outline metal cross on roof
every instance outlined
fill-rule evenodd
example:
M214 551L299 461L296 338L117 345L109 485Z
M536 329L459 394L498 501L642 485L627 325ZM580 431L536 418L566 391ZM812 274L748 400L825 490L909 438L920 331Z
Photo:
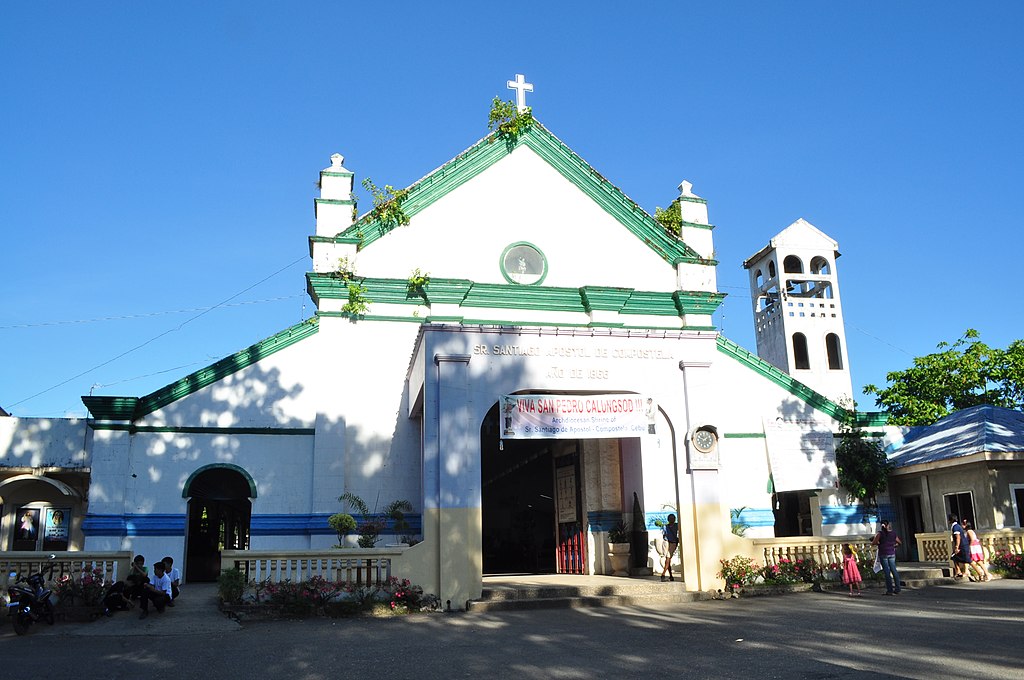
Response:
M516 99L518 111L522 112L527 108L526 101L526 92L533 92L533 84L526 82L524 74L516 74L515 79L507 81L507 85L508 89L516 90Z

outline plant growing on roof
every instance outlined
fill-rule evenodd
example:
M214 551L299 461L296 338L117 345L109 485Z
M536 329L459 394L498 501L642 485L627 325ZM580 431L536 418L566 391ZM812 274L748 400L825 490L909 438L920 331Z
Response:
M403 204L408 195L408 189L395 190L391 185L385 185L383 189L378 187L368 176L362 182L362 186L371 193L374 206L370 213L371 219L376 220L383 231L388 231L398 226L404 226L410 224L410 219L403 209Z
M527 107L520 111L515 103L511 100L503 101L499 97L495 97L492 102L488 123L488 130L497 130L498 134L513 144L519 136L527 131L534 121L531 108Z
M356 317L367 312L370 301L366 296L368 289L359 281L357 282L354 267L354 262L347 257L341 257L338 262L338 269L331 274L347 285L348 300L342 307L342 311Z
M430 282L430 273L422 273L420 269L416 268L410 275L407 281L407 297L412 297L419 296L425 298L425 288Z
M680 204L680 200L677 198L670 203L669 208L663 209L656 206L655 216L655 220L670 233L678 237L681 233L682 220Z

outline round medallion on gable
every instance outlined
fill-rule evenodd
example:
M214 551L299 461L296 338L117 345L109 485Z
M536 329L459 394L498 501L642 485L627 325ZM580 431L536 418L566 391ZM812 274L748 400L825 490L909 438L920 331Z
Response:
M543 253L535 246L526 242L516 242L506 247L501 255L500 266L504 278L511 283L525 285L541 284L547 273L547 261Z

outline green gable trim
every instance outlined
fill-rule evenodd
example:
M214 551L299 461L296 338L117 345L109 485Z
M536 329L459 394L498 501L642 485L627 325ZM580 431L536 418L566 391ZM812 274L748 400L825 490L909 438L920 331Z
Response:
M410 218L505 157L521 144L525 144L639 238L668 263L686 262L700 264L705 262L687 245L667 232L648 213L607 180L537 121L512 144L507 144L495 131L438 169L409 187L402 208ZM367 247L390 231L367 212L343 232L341 237L359 237L361 247Z
M677 200L689 202L705 204L707 203L706 199L694 196L684 196L680 195Z
M717 347L719 351L737 360L778 385L814 408L837 420L844 421L851 421L853 414L829 399L783 372L776 367L751 353L737 344L720 335L717 339Z
M754 355L731 340L719 335L717 339L717 347L719 351L735 359L779 385L814 408L839 421L845 422L857 427L884 426L887 422L887 415L883 413L869 412L853 412L840 406L831 400L793 378L768 362Z
M749 439L765 439L766 437L765 433L761 432L756 432L752 433L724 433L722 438Z
M334 171L324 170L320 172L320 176L335 177L354 177L354 173L350 172L340 172Z
M680 240L671 235L644 210L617 187L612 184L538 122L520 139L530 148L551 165L566 179L575 185L646 244L667 262L671 263L675 257L698 257L697 253Z
M351 199L336 199L314 198L315 204L336 205L351 205L355 203L355 201Z
M88 397L83 400L93 417L99 420L135 420L196 392L281 350L317 333L319 326L318 317L312 317L236 353L218 361L152 393L141 398L109 397ZM136 399L135 407L129 414L125 408L125 399ZM120 417L101 417L116 412Z

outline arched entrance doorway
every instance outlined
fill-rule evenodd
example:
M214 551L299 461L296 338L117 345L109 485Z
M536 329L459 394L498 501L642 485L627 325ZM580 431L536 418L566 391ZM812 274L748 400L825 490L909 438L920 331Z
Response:
M585 513L581 480L582 442L576 439L546 440L500 440L498 436L498 405L490 410L481 427L481 466L483 574L533 573L586 573L587 554Z
M227 549L248 549L251 509L251 499L256 497L255 485L251 478L242 468L232 465L210 465L198 470L186 482L182 496L188 498L188 521L185 563L186 569L186 580L194 582L215 581L220 573L221 551Z

